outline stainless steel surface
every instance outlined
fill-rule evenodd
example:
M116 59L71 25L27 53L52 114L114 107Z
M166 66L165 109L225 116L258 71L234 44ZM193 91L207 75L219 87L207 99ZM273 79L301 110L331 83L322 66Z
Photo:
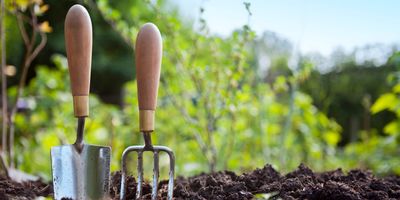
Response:
M153 185L152 194L152 199L156 199L157 197L158 186L159 172L159 158L158 151L154 151L153 158L154 162L153 173L153 182L152 187Z
M141 146L130 146L125 149L122 155L122 172L120 194L120 199L125 200L126 194L127 161L127 157L129 153L133 152L137 152L138 158L138 164L137 168L138 174L137 184L136 199L140 199L142 195L143 171L143 154L145 151L154 152L153 160L154 164L153 171L152 200L156 200L157 198L158 187L159 169L159 153L164 152L168 154L169 158L170 168L169 172L168 191L168 200L172 200L173 196L174 181L175 167L175 157L173 151L169 148L165 146L153 146L151 143L151 133L143 133L145 145Z
M108 147L89 145L83 144L80 152L77 150L75 145L67 145L52 147L51 152L53 177L54 195L54 199L59 200L64 197L78 200L93 200L104 199L108 197L110 174L110 156L111 148Z
M77 136L75 144L69 145L57 146L51 148L52 171L53 177L54 199L58 200L64 198L71 198L75 200L99 200L108 198L109 192L110 168L110 159L111 149L110 147L90 145L83 143L83 136L85 121L83 117L78 119Z

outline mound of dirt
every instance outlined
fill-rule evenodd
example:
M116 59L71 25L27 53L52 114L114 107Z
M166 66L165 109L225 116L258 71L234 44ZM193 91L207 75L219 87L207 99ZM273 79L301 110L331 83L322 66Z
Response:
M391 176L380 178L373 175L370 171L360 170L352 170L346 173L339 169L332 171L316 173L302 164L296 170L283 176L269 165L265 165L263 168L239 175L229 171L225 171L208 174L204 173L199 175L187 178L181 177L177 177L175 181L174 198L178 200L182 199L203 200L211 199L224 200L242 200L258 198L283 199L287 200L298 199L317 200L321 199L328 200L362 200L366 199L377 200L389 200L400 199L400 176ZM19 183L14 182L4 177L0 177L0 199L33 199L38 196L52 196L52 187L40 181L33 182ZM116 172L112 174L110 193L112 199L119 199L119 195L121 176L120 172ZM128 177L127 195L127 199L134 199L136 192L136 183L134 177ZM161 181L159 184L159 199L166 199L167 193L167 181ZM147 182L143 186L143 199L151 199L151 187Z
M52 185L44 183L42 180L19 183L11 180L7 177L3 176L0 176L0 199L2 200L6 200L10 199L14 200L33 199L36 197L42 196L46 197L52 195L53 191Z
M372 199L370 200L400 199L400 177L396 176L392 176L384 178L375 177L370 171L358 170L352 170L345 174L341 169L320 173L315 173L305 165L301 164L296 170L283 176L269 165L265 165L262 169L257 169L252 172L239 175L229 171L225 171L209 174L201 174L190 178L178 177L175 182L174 195L174 199L186 199L201 200L210 199L233 200L241 200L252 199L257 196L274 199L280 198L289 200L294 199L323 200L357 200ZM111 194L114 199L119 199L120 173L113 173ZM136 192L135 179L130 176L127 194L128 199L133 199ZM159 199L166 199L167 191L167 181L162 181L159 185ZM150 199L151 187L147 182L144 187L144 199Z

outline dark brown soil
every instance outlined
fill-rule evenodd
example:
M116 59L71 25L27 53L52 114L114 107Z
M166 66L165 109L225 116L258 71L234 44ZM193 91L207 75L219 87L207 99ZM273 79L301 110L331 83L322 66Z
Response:
M391 176L383 178L375 177L371 172L362 170L352 170L345 174L341 169L320 173L315 173L305 166L301 165L294 171L283 176L269 165L265 165L262 169L257 169L249 173L238 175L232 172L226 171L209 174L202 174L188 178L178 177L175 181L174 195L175 199L187 199L200 200L211 199L242 200L267 197L267 193L270 199L303 199L312 200L316 199L333 200L357 200L370 199L389 200L400 199L400 176ZM0 199L17 199L15 197L23 196L27 199L32 199L36 196L51 196L51 187L39 181L20 184L0 177ZM113 173L110 191L112 199L119 199L120 177L120 172ZM127 199L134 199L136 190L135 178L129 176L128 183L128 194ZM167 181L162 181L159 185L159 195L160 199L165 199L167 192ZM145 182L143 190L144 199L150 199L151 186Z
M53 191L52 186L43 182L41 180L22 183L19 183L11 180L4 176L0 176L0 199L2 200L6 200L11 199L9 200L28 199L34 199L35 197L42 196L51 196Z
M391 176L384 178L375 177L371 172L362 170L355 170L349 171L346 175L341 169L320 173L315 173L310 169L304 165L300 165L296 170L283 176L269 165L265 165L262 169L257 169L249 173L238 175L230 171L226 171L209 174L202 174L188 178L178 177L175 182L174 195L175 199L182 199L203 200L210 199L233 200L241 200L252 199L258 196L261 198L269 196L270 199L281 199L334 200L362 200L366 199L377 200L389 200L400 199L400 176ZM120 173L114 173L111 194L114 199L119 199ZM136 189L134 178L130 176L128 188L128 199L134 199ZM160 197L166 198L167 188L167 180L160 183ZM145 183L144 190L144 199L150 199L151 186Z

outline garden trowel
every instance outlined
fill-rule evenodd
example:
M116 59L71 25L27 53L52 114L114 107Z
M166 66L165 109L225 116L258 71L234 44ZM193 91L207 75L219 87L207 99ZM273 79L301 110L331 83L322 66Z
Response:
M54 193L54 199L96 200L108 198L110 172L110 147L84 144L83 138L85 119L89 113L89 95L90 77L92 44L92 27L90 18L88 13L84 7L79 5L74 5L68 11L65 22L65 37L69 71L73 98L74 114L78 120L77 135L75 144L52 147L51 152Z

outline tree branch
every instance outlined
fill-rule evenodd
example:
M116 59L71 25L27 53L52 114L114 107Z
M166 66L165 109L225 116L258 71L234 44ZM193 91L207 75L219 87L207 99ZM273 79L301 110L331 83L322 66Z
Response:
M97 6L97 2L96 4L93 0L89 0L87 1L89 6L97 10L98 12L102 17L111 27L117 34L119 34L121 38L125 41L125 43L134 49L134 43L135 41L128 36L124 34L120 31L118 29L115 21L111 19L107 18L107 17L103 11Z
M44 32L40 32L41 40L40 44L36 47L29 57L28 60L30 64L36 57L39 53L45 46L47 42L47 36Z
M22 16L18 17L21 13L17 12L17 21L19 21L20 34L28 40L25 43L26 51L24 60L22 68L21 76L18 84L16 97L15 98L14 103L9 116L9 147L10 167L14 167L14 147L15 125L15 116L18 110L18 102L20 98L23 94L27 78L27 75L32 62L43 48L44 48L47 42L47 35L43 32L39 30L38 26L37 18L35 14L32 5L29 8L31 20L32 32L30 39L28 39L27 33L25 28L22 22ZM36 36L38 32L41 37L41 42L35 48Z
M4 1L6 0L0 0L1 13L0 14L0 32L1 54L1 86L2 92L1 90L2 100L2 149L0 155L0 160L1 166L3 169L7 177L9 176L8 172L8 168L5 161L4 156L7 149L7 145L8 115L8 111L7 90L7 81L5 73L6 63L6 42L5 37L6 35L4 26L5 14L5 10Z
M22 37L24 42L25 46L28 46L29 42L28 36L26 30L24 26L22 16L21 18L21 13L18 11L16 11L17 23Z

